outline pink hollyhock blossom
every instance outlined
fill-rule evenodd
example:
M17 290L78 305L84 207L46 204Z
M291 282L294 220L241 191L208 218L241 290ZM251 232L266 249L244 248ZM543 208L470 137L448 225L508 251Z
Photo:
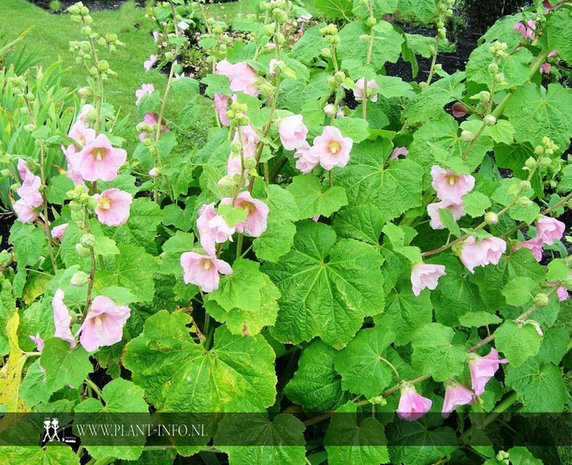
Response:
M142 84L141 88L135 91L136 99L136 104L137 106L145 95L151 95L154 91L155 90L153 84Z
M432 186L437 193L437 197L441 200L458 204L462 203L462 196L469 192L474 188L475 180L473 176L469 175L457 175L454 171L444 169L434 164L431 169L431 175L433 179Z
M402 383L400 389L401 391L401 395L397 411L398 415L403 419L409 421L414 421L424 416L430 409L432 405L432 401L428 398L424 397L417 393L413 385L409 383Z
M519 30L524 38L529 39L534 39L535 35L534 33L536 28L536 24L535 21L531 20L526 20L525 22L526 24L519 22L514 25L514 29Z
M230 101L230 97L222 94L218 93L214 95L214 105L220 121L224 126L229 126L230 122L226 113L229 101Z
M502 255L506 250L506 242L500 238L494 237L490 237L480 240L476 240L474 236L469 236L465 241L461 251L460 260L471 273L474 273L474 268L478 266L485 266L491 264L497 265Z
M543 3L544 9L544 13L546 14L553 10L557 8L565 2L559 2L552 6L549 0L544 0Z
M457 382L454 381L447 384L442 411L442 416L446 418L459 406L470 404L474 401L475 395L473 392Z
M408 149L405 147L395 147L389 157L390 160L395 160L399 158L401 156L406 157L408 153Z
M319 163L318 158L314 154L311 149L311 148L307 142L298 148L294 155L297 160L296 163L296 168L300 170L304 174L310 173Z
M79 171L79 163L81 159L80 152L74 144L70 144L67 148L61 147L66 159L67 165L67 176L73 181L74 185L85 185L84 181Z
M78 155L82 158L79 161L79 171L84 180L91 181L98 181L96 180L111 181L117 177L119 168L126 162L127 156L126 151L120 148L114 148L105 134L99 134L95 139L87 144Z
M452 115L456 118L460 118L464 117L467 113L467 109L465 105L460 102L455 102L452 107L451 110Z
M75 347L76 343L70 329L70 325L72 318L67 307L64 302L64 291L61 289L57 289L52 300L53 315L55 328L54 336L70 343L71 347Z
M230 89L234 92L242 92L255 97L258 95L258 90L255 85L257 79L257 75L253 68L243 61L235 64L230 63L226 60L221 60L216 67L216 74L224 75L230 80Z
M64 234L68 226L68 223L63 223L63 224L53 227L51 231L51 236L52 238L56 238L60 240L62 240Z
M86 126L86 125L80 118L71 128L68 134L68 136L80 144L82 148L88 143L94 140L96 136L96 131ZM78 151L76 146L72 144L73 147Z
M148 172L149 177L155 178L159 176L159 172L158 168L154 167Z
M211 255L202 255L195 252L186 252L181 255L180 262L184 272L183 277L184 282L188 284L194 284L200 287L203 292L208 293L218 289L220 279L219 274L232 274L232 267L226 262Z
M279 60L273 59L271 59L269 63L269 73L270 75L274 75L275 71L275 66L278 61Z
M459 220L463 216L465 215L464 205L462 202L458 204L447 201L442 201L435 203L429 204L427 207L427 211L431 219L430 224L431 228L436 230L446 228L443 224L439 215L439 211L442 209L448 209L452 214L455 221Z
M152 34L154 42L157 43L159 38L159 33L157 31L153 31Z
M130 308L127 306L122 306L116 305L110 298L103 296L98 296L93 299L90 310L79 330L80 336L80 342L87 352L96 351L99 347L110 346L122 340L123 328L130 315Z
M557 219L547 216L542 216L537 220L536 227L536 238L540 240L545 244L550 245L556 240L560 240L562 238L565 228L565 224Z
M540 67L539 69L540 73L544 74L548 74L549 73L551 69L551 65L548 63L543 63Z
M78 121L82 122L84 124L89 127L89 125L88 116L91 111L96 109L90 104L87 104L83 105L78 116Z
M256 152L257 145L260 139L258 134L250 124L246 126L241 126L239 130L242 139L242 143L243 155L246 158L255 156ZM236 132L233 138L233 143L239 141L238 132Z
M569 298L569 294L566 287L562 286L559 286L556 291L559 301L562 302L568 299Z
M130 206L133 200L132 195L116 188L112 188L104 191L100 194L96 194L92 197L98 202L95 212L100 222L109 226L119 226L123 224L128 220L130 212Z
M552 51L548 53L547 57L551 57L559 55L558 54L558 50L552 50Z
M39 333L38 332L34 335L28 335L29 339L33 341L37 348L38 352L42 353L44 346L44 342Z
M308 133L308 128L303 124L303 115L292 115L281 120L278 126L278 129L281 141L286 150L294 150L303 146L306 142L306 137Z
M353 144L353 140L348 137L344 137L339 129L333 126L326 126L323 130L322 134L314 138L314 144L311 148L311 155L318 160L321 166L326 170L330 170L335 167L342 167L346 166L349 160L351 151Z
M411 274L412 291L415 296L419 296L422 290L426 288L433 290L437 288L439 277L446 275L445 266L439 265L419 263L413 266Z
M267 217L269 212L269 208L262 200L254 199L248 191L242 191L237 197L234 206L235 208L239 207L245 209L247 213L246 221L235 224L236 231L240 233L246 233L253 237L259 237L267 229ZM221 200L221 204L231 205L232 199L230 198L225 198Z
M356 81L355 86L353 93L356 100L360 101L364 99L364 93L365 79L361 78ZM372 90L378 90L378 85L375 80L367 80L367 90L370 94ZM377 102L378 98L377 92L374 91L371 95L369 99L371 102Z
M200 244L209 255L215 256L215 244L219 243L223 243L228 240L232 241L232 235L235 231L235 227L229 226L224 218L216 213L214 203L204 204L199 211L199 213L196 224L200 239Z
M494 376L500 365L508 363L508 360L503 359L499 361L498 353L495 348L491 348L489 355L482 357L476 354L469 354L469 366L472 382L472 388L476 396L480 396L485 391L485 387L488 381Z
M144 61L144 66L145 72L147 72L157 63L157 59L158 60L156 55L152 54L149 58L148 60Z
M21 186L16 191L21 198L12 204L15 212L16 212L18 221L25 223L33 223L38 217L40 208L44 202L39 190L41 185L41 181L40 177L34 175L28 168L24 160L18 158L18 169L22 182Z
M543 244L542 240L538 238L534 238L526 241L521 242L514 246L512 250L518 250L522 248L527 248L531 250L533 255L538 262L542 261L543 249Z
M232 153L227 162L227 175L233 177L241 172L242 163L241 159L239 155L233 156L232 157ZM248 179L248 170L245 169L243 173L244 183L246 183ZM244 158L253 158L252 156Z
M154 126L158 123L158 116L154 113L147 112L144 116L143 120L137 125L143 124L147 125ZM165 121L162 121L161 124L162 127L161 134L164 134L170 131L169 127L166 125ZM143 141L148 135L144 130L138 135L139 141Z

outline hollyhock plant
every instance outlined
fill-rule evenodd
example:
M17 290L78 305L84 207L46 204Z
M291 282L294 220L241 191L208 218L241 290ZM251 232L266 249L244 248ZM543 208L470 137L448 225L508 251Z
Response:
M395 147L391 153L389 157L390 160L395 160L399 158L401 156L406 157L408 153L408 149L405 147Z
M145 95L151 95L154 91L155 90L153 84L142 84L141 88L135 91L136 99L136 105L138 105Z
M472 273L474 273L474 268L480 266L485 266L491 264L497 265L502 255L506 250L506 242L502 239L495 237L489 237L478 240L473 236L469 236L464 242L461 252L460 259L466 268Z
M514 29L520 31L523 37L523 38L533 40L535 37L536 24L534 20L525 20L524 23L519 22L514 25Z
M349 160L351 151L353 144L353 140L348 137L344 137L339 129L333 126L325 126L321 135L314 138L313 146L310 149L312 157L318 159L320 165L326 170L330 170L336 167L342 167L346 166Z
M445 266L432 264L419 263L413 266L411 274L412 291L415 296L419 296L422 290L426 288L433 290L437 288L439 277L446 275Z
M446 384L446 389L444 401L442 409L442 415L445 419L459 406L471 404L475 399L475 394L470 390L461 384L455 381L452 381Z
M542 216L537 220L536 227L536 237L546 245L551 245L555 240L559 240L562 238L565 228L566 227L564 223L554 218L547 216Z
M100 347L110 346L122 340L123 328L130 315L130 308L127 306L116 305L110 298L103 296L96 296L91 304L91 307L78 332L80 336L79 340L81 344L87 352L92 352L96 350Z
M68 226L68 223L63 223L63 224L53 227L51 231L51 237L60 240L62 240L64 234Z
M19 221L23 223L32 223L38 218L40 209L43 203L43 199L39 190L41 185L41 179L33 174L22 159L18 159L18 169L22 182L21 186L16 191L21 198L14 203L13 207Z
M153 126L157 125L158 121L158 116L154 113L147 112L144 116L143 120L137 126L144 124L145 125ZM163 120L161 123L162 130L161 128L161 134L165 134L171 130L169 128ZM144 130L138 135L139 141L143 141L148 135Z
M188 284L194 284L200 287L203 292L208 293L219 288L220 274L228 275L232 273L232 267L226 262L217 258L213 255L204 255L194 252L186 252L181 255L180 262L184 272L183 277L184 282Z
M53 315L55 330L54 336L70 343L71 347L75 347L76 343L71 331L70 326L72 319L68 309L63 300L65 295L63 289L57 289L52 300Z
M413 385L409 383L401 383L400 387L401 395L398 407L396 411L401 418L408 421L414 421L424 416L431 409L432 403L431 399L424 397L417 393Z
M533 255L538 262L541 262L543 254L543 241L539 238L534 238L526 241L520 242L513 247L513 250L518 250L522 248L526 248L530 249Z
M296 159L296 168L300 170L303 174L307 174L311 172L319 163L318 159L308 143L304 143L295 153L294 156Z
M97 218L100 222L109 226L119 226L123 224L128 220L130 212L130 206L133 201L133 197L128 193L115 188L104 190L101 194L96 194L92 197L98 202L95 211Z
M303 115L292 115L281 120L278 126L279 135L283 145L286 150L295 150L303 146L306 142L306 137L308 133L308 128L303 124Z
M427 212L431 219L430 222L430 228L437 230L444 229L445 227L442 222L439 213L440 209L446 209L452 212L453 217L456 221L466 214L464 206L462 202L458 204L446 201L442 201L435 203L429 204L427 207Z
M103 180L104 181L111 181L117 177L119 168L126 162L127 156L126 151L120 148L113 147L105 134L99 134L95 139L87 144L82 150L79 155L80 157L78 170L84 180L91 181Z
M152 55L149 56L148 60L144 61L144 66L145 72L147 72L157 63L158 59L157 55L152 54Z
M432 182L432 186L437 193L437 197L441 200L450 202L456 204L462 203L462 196L473 190L475 183L475 178L470 175L459 175L451 170L444 169L434 164L431 169Z
M216 213L214 203L204 204L199 211L198 217L196 223L200 238L200 243L204 250L210 255L215 256L215 244L219 243L223 243L229 240L232 241L232 236L235 231L235 227L230 227L224 218Z
M469 362L469 367L472 383L472 388L476 396L480 396L485 391L485 387L488 381L494 376L500 365L508 363L508 360L504 359L499 359L498 352L495 348L491 348L490 353L486 356L480 356L476 354L469 354L468 358Z
M365 78L361 78L356 81L355 86L353 93L356 100L360 101L364 99ZM373 79L367 81L367 90L370 95L369 100L372 102L377 102L378 98L377 92L378 86L377 82Z
M230 122L226 113L230 99L230 97L222 94L218 93L214 95L214 105L220 121L223 126L229 126Z
M224 59L217 63L216 68L216 74L224 75L230 80L230 89L234 92L243 92L254 97L258 96L258 90L255 84L258 78L254 69L244 62L241 62L233 64Z
M239 130L242 139L241 143L242 143L243 156L247 158L250 157L254 157L256 153L257 145L260 139L259 135L251 125L241 126ZM238 131L233 138L233 142L239 142Z
M267 219L269 211L268 207L263 201L253 198L247 190L238 194L234 206L236 208L244 208L247 212L247 216L244 222L240 222L235 225L236 231L240 233L245 233L253 237L259 237L267 229ZM231 198L225 198L221 200L221 204L229 205L233 202Z

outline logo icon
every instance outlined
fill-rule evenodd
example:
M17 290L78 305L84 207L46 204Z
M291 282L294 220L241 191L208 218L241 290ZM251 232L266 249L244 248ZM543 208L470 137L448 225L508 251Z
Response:
M43 425L45 430L44 436L41 443L51 442L56 440L60 442L69 443L75 443L77 439L65 437L64 432L61 432L62 438L59 437L58 432L59 422L58 418L51 418L43 421Z

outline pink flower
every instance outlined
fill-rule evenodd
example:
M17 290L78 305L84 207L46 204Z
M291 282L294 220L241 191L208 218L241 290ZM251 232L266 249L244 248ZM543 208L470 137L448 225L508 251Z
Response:
M154 91L155 90L153 84L142 84L142 87L135 92L136 98L136 104L137 106L145 95L151 95Z
M53 313L55 329L54 337L57 337L65 341L69 342L71 347L75 347L76 343L70 329L70 325L72 318L67 307L64 302L64 291L58 288L54 295L52 302Z
M365 78L362 77L356 81L354 91L353 91L355 99L359 101L363 100L364 94ZM378 85L375 80L367 80L367 90L370 95L369 100L373 102L377 102L378 96L376 91L370 92L373 90L378 89Z
M130 315L130 308L127 306L117 306L110 298L103 296L98 296L93 299L90 310L79 330L80 336L80 342L87 352L91 352L103 346L110 346L122 340L123 327Z
M153 126L157 125L158 121L158 116L154 113L147 112L144 116L143 120L138 124L138 126L142 124ZM171 130L169 128L164 121L162 121L161 124L162 127L161 134L165 134ZM148 135L144 130L138 135L139 141L143 141Z
M514 29L519 30L522 34L523 37L529 39L533 40L535 36L534 32L536 28L536 26L535 21L531 20L526 20L524 24L520 22L514 25Z
M157 56L153 54L151 54L148 60L144 61L144 66L145 72L148 72L157 62Z
M40 352L41 353L44 347L44 342L39 333L38 332L34 335L30 335L28 336L30 340L32 340L35 344L37 348L38 352Z
M568 299L569 298L569 294L566 287L562 286L559 286L556 291L559 301L562 302Z
M260 139L258 134L250 124L246 126L241 126L239 130L242 140L242 144L243 154L245 158L251 157L255 157L257 145ZM238 131L233 138L233 142L239 142Z
M157 43L159 38L159 33L157 31L153 31L152 34L154 42Z
M227 275L232 273L232 269L228 263L211 255L202 255L195 252L186 252L181 255L180 262L184 272L183 279L185 283L198 285L204 293L208 293L218 289L220 279L219 274L223 274Z
M399 156L401 156L406 157L408 153L408 149L405 147L395 147L390 155L389 159L391 160L395 160L399 158Z
M536 238L540 240L545 244L550 245L556 240L560 240L562 238L565 228L565 224L557 219L547 216L542 216L537 220L536 227Z
M197 219L196 224L200 239L200 244L209 255L215 256L215 243L223 243L228 240L232 241L232 235L235 231L235 227L229 226L224 218L216 213L214 203L204 204L199 211L199 215Z
M159 172L158 168L154 167L148 172L149 177L155 178L159 176Z
M318 159L315 155L308 143L307 142L295 151L294 157L297 159L296 164L296 168L300 170L304 174L310 173L319 163Z
M401 392L401 395L397 411L400 417L408 421L414 421L424 416L430 409L432 405L432 401L429 399L418 394L412 384L408 383L402 383L400 388Z
M278 129L281 141L286 150L294 150L303 146L306 141L306 137L308 133L308 128L303 124L303 115L292 115L281 120L280 124L278 125Z
M547 57L557 56L558 54L558 50L552 50L552 51L548 53Z
M467 113L467 109L465 105L460 102L455 102L452 107L451 109L452 115L456 118L460 118L464 117Z
M240 233L246 233L253 237L259 237L267 229L267 218L269 210L268 206L260 200L254 199L248 191L242 191L237 197L234 206L235 208L239 207L245 209L247 213L246 221L235 224L236 231ZM231 205L232 199L230 198L225 198L221 200L221 204Z
M39 190L41 185L41 181L40 177L34 175L28 168L24 160L18 158L18 169L22 182L21 186L16 191L21 198L14 203L13 207L17 215L19 221L25 223L33 223L38 217L40 208L44 202Z
M96 138L85 146L80 153L79 167L79 171L83 179L90 181L102 180L107 181L111 181L117 177L119 168L126 162L127 156L126 151L120 148L114 148L108 138L103 134L99 134Z
M53 227L51 231L51 236L52 238L56 238L60 240L62 239L65 232L68 226L68 223L63 223L63 224Z
M214 105L220 121L224 126L229 126L230 122L226 113L230 97L222 94L218 93L214 95Z
M546 14L552 10L556 9L557 8L565 2L558 2L557 4L553 5L552 6L549 0L544 0L543 3L544 9L544 13Z
M480 240L476 240L474 236L469 236L465 241L461 251L460 260L471 273L474 273L474 268L478 266L485 266L489 264L498 264L499 261L502 255L506 250L506 242L500 238L494 237L490 237Z
M230 80L230 89L234 92L242 92L255 97L258 95L258 90L255 85L257 79L257 75L253 68L243 61L235 64L231 64L225 59L216 64L216 74L224 75Z
M464 205L462 202L458 204L447 201L442 201L435 203L429 204L427 207L427 211L431 219L430 224L431 228L436 230L446 228L443 224L439 215L439 211L442 209L446 209L450 210L456 222L458 220L465 214Z
M100 222L109 226L119 226L123 224L128 220L130 212L130 206L133 200L132 195L116 188L112 188L104 191L100 194L96 194L92 197L98 202L95 212Z
M88 115L91 111L96 109L90 104L87 104L83 105L79 115L78 116L78 121L82 122L84 124L89 127Z
M411 279L413 294L418 297L423 289L427 288L433 291L437 286L439 277L446 275L445 266L441 265L419 263L413 266L411 274Z
M331 126L326 126L320 136L315 137L314 144L310 149L313 157L319 160L320 165L326 170L330 170L335 167L344 167L348 163L350 156L350 152L353 145L353 140L348 137L344 137L338 128Z
M86 126L86 125L82 119L79 119L71 128L67 135L78 143L83 147L89 142L93 141L96 136L96 132L92 129ZM72 143L72 147L78 151L76 147Z
M275 66L278 61L279 60L274 59L271 59L269 63L269 74L272 75L275 73Z
M433 179L432 184L437 193L437 197L441 200L458 204L462 203L462 196L469 192L473 189L475 182L474 176L468 175L457 175L454 171L444 169L434 164L431 169L431 175Z
M518 250L522 248L527 248L531 250L533 255L538 262L542 261L543 249L543 241L538 238L534 238L517 244L513 248L514 251Z
M549 73L551 69L551 65L548 63L543 63L540 67L539 69L540 73L544 74L548 74Z
M472 382L472 388L476 396L480 396L484 392L487 382L494 376L500 365L508 363L508 360L503 359L499 361L498 353L495 348L491 348L489 355L482 357L475 354L469 354L469 366Z
M454 381L447 384L442 412L442 416L446 418L459 406L470 404L474 401L475 397L473 392L462 385Z

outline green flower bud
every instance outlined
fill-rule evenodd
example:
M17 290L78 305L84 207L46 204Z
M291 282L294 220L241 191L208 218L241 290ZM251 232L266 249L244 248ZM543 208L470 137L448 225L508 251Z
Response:
M527 180L523 180L519 183L519 187L521 191L527 191L531 189L531 183Z
M466 142L470 142L475 138L475 134L472 132L467 130L463 130L461 134L461 139Z
M93 234L87 233L80 238L80 244L84 246L85 247L93 247L95 244L95 238Z
M248 170L254 169L256 166L256 162L255 158L251 157L249 157L244 160L244 168Z
M521 196L517 201L517 205L522 207L524 208L529 207L533 203L529 198L525 196Z
M272 24L268 24L264 26L263 30L264 34L269 36L273 35L275 28L275 26L273 22Z
M497 64L496 63L492 63L488 66L488 70L491 75L493 75L497 73L499 68Z
M76 271L70 280L70 284L74 286L81 287L88 283L89 278L88 274L82 271Z
M483 121L484 121L485 125L489 126L493 126L495 125L497 120L496 117L491 114L487 114L489 115L486 115Z
M166 54L165 52L165 58L166 60L171 62L172 61L175 59L175 54L171 52L167 52Z
M525 167L529 170L535 169L537 165L537 161L532 157L530 157L526 160L525 165Z
M103 60L99 61L97 66L100 72L105 72L109 70L109 64L106 60Z
M371 28L372 27L377 23L377 21L374 17L370 16L371 17L368 17L366 21L366 25Z
M498 215L494 212L487 212L485 216L485 220L487 223L488 224L496 224L498 221Z
M547 305L549 301L549 298L547 294L543 293L538 293L534 298L534 304L539 307L543 307Z
M327 104L324 108L324 113L328 116L330 117L335 116L336 112L336 107L332 104Z
M90 256L90 248L84 247L81 243L77 243L75 247L76 253L81 257L86 257Z

